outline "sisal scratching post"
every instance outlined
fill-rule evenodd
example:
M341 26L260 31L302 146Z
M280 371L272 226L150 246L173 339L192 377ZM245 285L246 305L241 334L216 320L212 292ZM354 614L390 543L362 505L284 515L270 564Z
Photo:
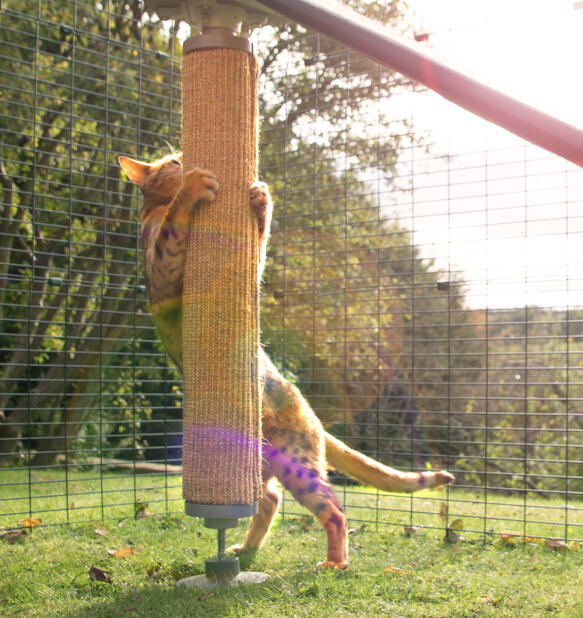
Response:
M206 562L207 576L227 580L238 575L238 558L225 556L225 528L237 526L238 518L254 515L261 492L261 441L259 372L258 277L259 248L257 221L250 207L249 190L257 172L256 80L257 64L254 55L239 49L198 49L196 38L186 43L183 61L183 161L185 173L196 166L212 170L219 180L220 188L215 201L195 210L187 250L183 302L183 360L185 391L183 442L183 491L188 515L205 517L205 525L219 529L219 556Z
M237 526L238 518L254 515L261 492L261 459L260 389L258 366L259 340L258 313L258 277L259 248L257 222L250 206L249 189L257 174L257 137L256 58L245 48L214 48L216 38L225 32L215 32L188 40L185 44L182 70L183 86L183 165L185 174L195 166L210 170L219 178L220 188L215 201L194 210L187 247L183 296L183 363L185 394L183 430L183 492L188 514L205 518L205 525L219 530L219 554L206 562L206 577L223 582L231 580L239 574L238 558L225 556L225 528ZM226 42L234 43L232 35Z
M262 489L261 466L261 419L260 412L258 267L260 258L257 218L250 205L250 187L257 177L257 62L247 37L251 24L264 23L266 19L249 0L233 3L215 0L198 1L148 0L145 8L156 11L162 18L185 19L202 28L202 34L188 39L183 46L182 83L183 170L185 174L196 167L206 169L216 175L220 186L214 203L198 205L192 216L187 247L182 307L183 365L185 396L183 430L183 491L187 514L204 518L206 527L218 529L218 557L206 561L206 575L178 582L188 585L206 586L234 581L263 581L265 574L239 574L238 558L225 555L225 529L238 525L238 518L254 515Z
M258 359L259 346L257 273L259 256L257 220L250 206L249 189L257 174L256 78L258 62L250 52L237 49L197 49L197 37L185 43L183 62L183 158L184 172L197 166L212 171L218 178L220 187L215 201L196 209L193 216L187 251L183 297L183 345L185 396L183 452L184 492L188 512L197 516L200 510L196 505L238 506L232 513L253 514L252 506L261 495L261 475L260 454L261 437ZM231 512L226 508L213 511L227 515Z

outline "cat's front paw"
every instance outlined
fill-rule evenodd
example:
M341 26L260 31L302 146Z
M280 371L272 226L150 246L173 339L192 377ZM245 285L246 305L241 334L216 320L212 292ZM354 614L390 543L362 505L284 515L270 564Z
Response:
M188 191L192 199L193 203L203 200L209 202L215 201L216 193L219 187L216 177L209 171L198 168L195 168L185 173L183 183L184 188Z
M263 234L271 214L271 199L267 185L261 182L256 182L251 186L250 193L250 202L253 209L257 216L259 232Z
M257 551L252 549L247 549L240 545L233 545L228 548L228 551L235 553L238 557L240 561L240 567L244 570L249 568L253 562Z
M328 560L323 562L318 563L317 568L319 570L329 569L340 570L345 570L349 566L349 562L345 560L340 562L332 561Z

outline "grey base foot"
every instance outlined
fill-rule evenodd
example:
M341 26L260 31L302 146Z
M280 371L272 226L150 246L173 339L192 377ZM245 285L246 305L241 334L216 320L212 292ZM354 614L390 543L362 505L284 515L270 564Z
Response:
M219 582L209 578L205 575L198 575L182 579L177 582L177 585L181 586L201 588L212 588L227 585L252 584L260 583L268 579L269 575L267 573L250 571L244 571L239 573L236 577L226 582Z

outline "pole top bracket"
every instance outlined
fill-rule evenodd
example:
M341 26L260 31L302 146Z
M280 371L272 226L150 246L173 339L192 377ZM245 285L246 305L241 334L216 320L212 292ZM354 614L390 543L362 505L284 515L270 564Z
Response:
M236 36L247 37L255 28L267 25L277 25L285 22L286 18L280 14L269 10L262 4L253 0L145 0L145 8L147 12L155 13L162 19L182 20L204 31L219 28L228 30Z

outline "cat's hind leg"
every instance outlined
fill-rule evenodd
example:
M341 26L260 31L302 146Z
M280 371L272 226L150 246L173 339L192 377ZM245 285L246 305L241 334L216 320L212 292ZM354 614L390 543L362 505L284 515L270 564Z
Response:
M281 495L275 487L275 479L272 475L264 484L263 490L263 494L258 504L258 512L253 516L242 544L232 548L239 553L248 551L255 552L259 550L263 544L279 508Z
M325 530L327 535L327 560L318 564L318 568L324 568L345 569L348 565L347 521L341 506L338 502L327 480L325 470L320 466L312 463L319 460L313 453L296 448L292 451L284 444L278 448L277 441L273 441L270 456L270 463L275 474L285 488L289 490L300 503L313 513ZM301 440L295 440L296 445Z
M325 530L327 535L327 559L317 565L320 569L324 568L345 569L348 565L348 550L347 521L344 513L325 477L318 475L310 478L305 485L291 490L295 498L313 513Z

